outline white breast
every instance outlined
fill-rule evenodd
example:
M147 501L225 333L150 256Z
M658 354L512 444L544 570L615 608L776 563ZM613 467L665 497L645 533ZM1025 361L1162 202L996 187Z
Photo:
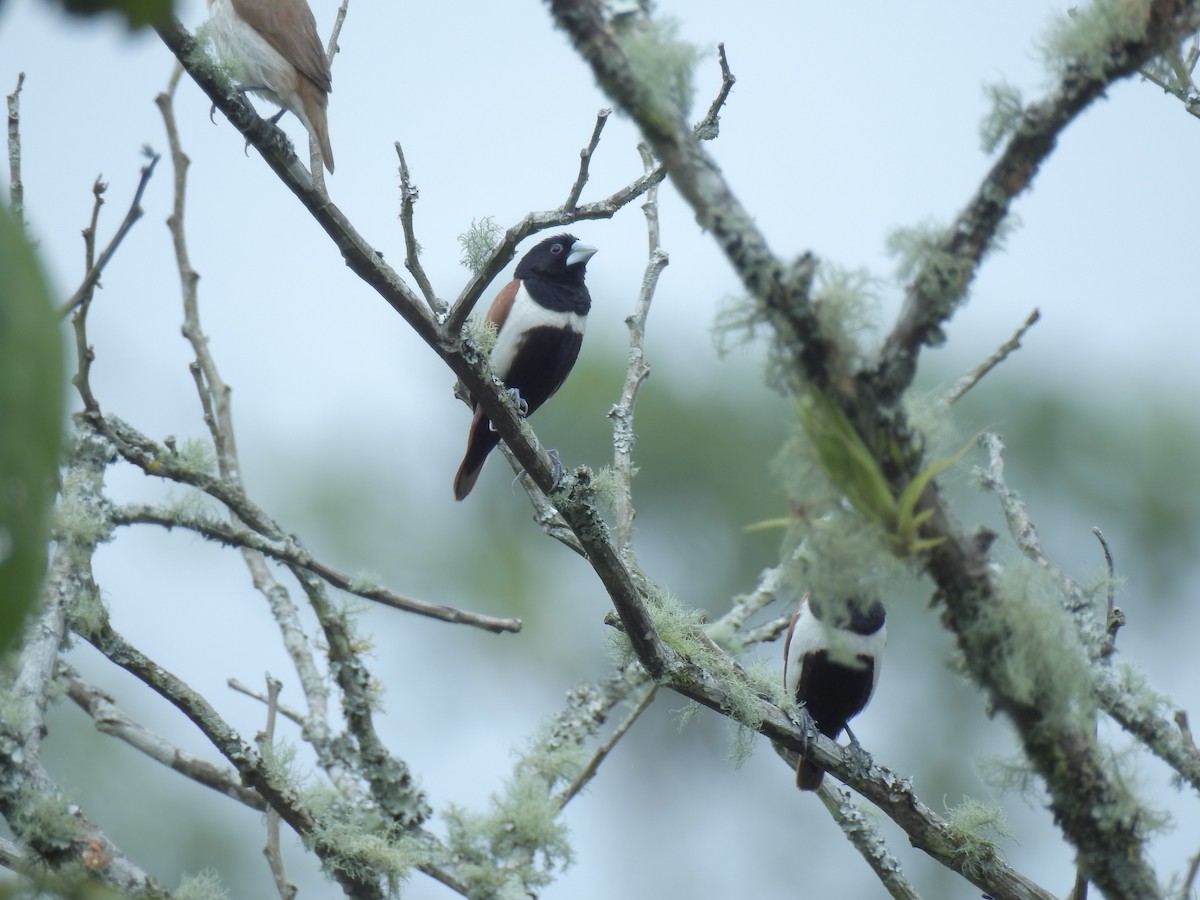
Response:
M556 312L541 306L532 299L522 283L518 290L506 319L498 334L491 356L491 363L494 370L502 380L506 377L521 340L528 331L539 327L556 328L572 328L583 335L587 317L571 312Z
M876 633L869 635L860 635L846 629L828 628L812 614L809 604L805 601L790 632L785 661L785 687L789 695L794 695L801 675L803 657L807 654L830 648L836 657L842 653L847 660L859 654L874 657L872 693L879 680L887 634L885 623Z
M238 82L245 85L265 85L271 90L259 92L273 102L288 109L307 123L295 95L296 69L255 30L235 13L231 0L210 0L208 32L211 38L214 50L219 59L230 68Z

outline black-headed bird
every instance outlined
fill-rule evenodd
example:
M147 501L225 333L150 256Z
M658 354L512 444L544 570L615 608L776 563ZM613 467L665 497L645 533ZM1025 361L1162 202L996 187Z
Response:
M847 722L866 707L878 683L886 637L886 618L884 606L877 600L868 603L852 598L844 604L821 603L804 595L791 621L785 645L785 688L810 713L817 731L834 740L847 728ZM802 790L816 790L823 780L824 769L800 755L796 772L797 786Z
M485 318L499 329L491 355L492 370L512 393L522 414L530 415L560 388L578 357L591 301L584 279L587 262L597 250L566 233L543 239L524 256L514 271L514 279L498 293ZM475 404L466 452L454 480L454 497L460 502L470 493L491 450L499 443L500 437L479 405Z

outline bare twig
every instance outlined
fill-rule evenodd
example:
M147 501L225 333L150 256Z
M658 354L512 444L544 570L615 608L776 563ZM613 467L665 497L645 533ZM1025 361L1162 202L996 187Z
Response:
M279 894L282 900L293 900L297 893L297 886L288 880L282 858L279 829L280 821L279 813L274 808L268 808L266 814L267 843L263 850ZM283 683L266 673L267 693L266 729L255 737L260 753L266 758L274 757L274 747L275 725L278 699Z
M1003 344L984 362L960 379L941 401L943 405L950 406L956 402L994 368L1021 346L1020 341L1028 331L1040 318L1040 311L1035 308L1011 338Z
M560 808L565 807L593 778L601 765L615 746L652 703L657 690L655 685L650 684L646 688L632 711L617 727L609 737L592 755L585 767L570 785L556 796L555 803Z
M122 241L142 215L141 200L160 157L147 148L145 154L149 160L142 169L139 182L129 209L113 237L94 263L91 263L80 285L75 292L59 310L60 316L65 316L90 297L105 267L111 259ZM99 204L99 194L104 193L98 178L96 185L98 190L97 196Z
M578 203L582 191L588 181L590 161L599 143L603 129L612 110L605 107L598 112L596 121L592 135L587 146L580 151L580 168L576 180L570 189L562 207L564 211L574 210Z
M1126 620L1123 610L1115 606L1115 573L1113 557L1108 543L1099 527L1093 527L1092 531L1101 545L1106 563L1107 577L1107 586L1105 632L1105 637L1100 649L1100 658L1105 659L1110 657L1113 652L1118 631L1125 624Z
M431 309L440 314L446 311L447 305L438 298L420 262L419 254L420 250L415 234L414 221L414 207L420 191L413 184L400 141L396 141L394 145L398 157L401 197L401 220L406 248L405 266L413 276Z
M659 165L649 174L645 174L602 200L569 209L563 208L529 214L506 230L484 265L466 284L453 304L446 318L445 329L449 336L457 336L486 288L514 256L518 245L526 238L542 231L580 221L610 218L665 177L665 169Z
M634 409L639 391L650 374L650 366L645 361L644 346L646 322L660 274L669 262L668 254L661 248L656 185L648 190L643 208L647 223L649 257L634 310L625 320L629 333L629 351L626 375L619 400L607 413L613 424L614 467L621 481L621 488L615 496L616 534L618 552L627 556L631 547L635 510L632 498L632 484L634 472L632 453L636 440L633 424ZM647 144L641 143L638 148L647 175L655 169L655 163Z
M300 567L319 576L333 586L359 597L396 609L454 624L466 624L496 633L519 632L522 627L521 619L490 616L405 596L362 578L357 578L317 560L293 537L279 541L231 523L222 522L214 518L193 516L183 511L164 509L146 504L132 504L113 509L113 521L115 525L154 524L169 529L179 527L195 532L212 541L260 554L284 563ZM265 590L279 590L273 579Z
M94 292L90 287L81 299L78 307L72 315L72 325L75 338L78 366L72 381L80 394L85 410L98 413L99 407L90 387L90 367L95 358L94 352L87 342L86 319ZM93 205L90 223L83 231L85 250L85 270L89 271L93 268L95 256L95 239L100 210L103 205L107 186L98 176L93 186Z
M309 149L310 171L314 185L320 193L326 193L324 174L324 161L315 135L310 132L308 136L309 140ZM335 61L336 55L339 51L338 40L347 15L349 0L343 0L338 9L332 29L326 45L326 54L331 70Z
M259 701L265 705L269 703L270 699L268 695L254 690L236 678L228 678L227 683L229 688ZM297 710L277 701L275 707L277 712L302 727L306 724L304 714Z
M715 140L719 134L720 113L726 102L736 82L736 78L732 72L728 62L724 42L717 44L718 59L722 76L722 85L717 95L712 102L704 118L694 126L693 131L696 137L701 140Z
M259 793L242 786L238 773L231 768L221 769L207 761L193 755L146 728L116 706L111 697L99 689L83 682L73 670L63 667L68 696L86 713L92 718L98 731L117 738L163 765L180 773L194 781L225 795L253 809L263 811L267 807Z
M18 222L24 223L23 184L21 174L20 109L20 95L25 77L25 72L20 72L13 92L7 96L7 143L10 178L10 188L9 205Z

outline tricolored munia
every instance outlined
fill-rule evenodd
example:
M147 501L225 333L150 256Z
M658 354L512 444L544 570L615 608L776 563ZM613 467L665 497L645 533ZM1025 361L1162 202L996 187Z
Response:
M291 111L317 140L325 167L332 173L334 165L327 124L328 96L331 90L331 69L317 32L313 13L305 0L209 0L209 31L217 56L232 67L243 91L253 91L283 108L270 121L277 122L284 110Z
M878 600L868 603L858 599L849 599L844 606L821 602L804 595L791 621L785 645L785 688L798 702L803 703L819 732L834 740L847 728L847 722L865 708L878 684L886 638L886 619L884 607ZM824 770L801 754L796 771L797 786L802 790L816 790L822 782Z
M492 369L512 393L523 415L530 415L560 388L578 357L591 301L584 279L587 262L597 250L566 233L543 239L524 256L514 271L514 279L498 293L485 318L499 329L491 355ZM471 491L491 450L498 444L500 437L476 402L465 455L453 482L455 499L462 501Z

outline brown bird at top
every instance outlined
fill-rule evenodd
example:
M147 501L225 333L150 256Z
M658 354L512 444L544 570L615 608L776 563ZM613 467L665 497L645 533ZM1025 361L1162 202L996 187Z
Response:
M317 32L313 13L305 0L209 0L209 34L218 57L231 67L239 83L239 90L255 92L283 108L270 121L277 122L285 110L294 113L319 144L324 165L331 174L335 166L327 126L328 95L331 91L331 69Z

